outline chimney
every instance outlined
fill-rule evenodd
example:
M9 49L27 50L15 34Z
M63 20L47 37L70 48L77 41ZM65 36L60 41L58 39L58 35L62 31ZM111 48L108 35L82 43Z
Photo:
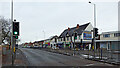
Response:
M79 24L77 24L77 30L79 28Z
M70 31L70 28L68 26L68 31Z

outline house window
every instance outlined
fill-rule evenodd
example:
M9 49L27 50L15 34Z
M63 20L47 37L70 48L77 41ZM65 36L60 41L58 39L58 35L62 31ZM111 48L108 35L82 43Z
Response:
M57 38L55 38L55 42L57 42Z
M120 35L120 33L114 33L114 37L119 37Z
M106 37L104 38L110 37L110 34L104 34L103 37Z
M65 42L65 37L63 38L64 40Z
M110 50L110 43L108 43L108 48L106 49Z
M61 40L62 42L62 37Z

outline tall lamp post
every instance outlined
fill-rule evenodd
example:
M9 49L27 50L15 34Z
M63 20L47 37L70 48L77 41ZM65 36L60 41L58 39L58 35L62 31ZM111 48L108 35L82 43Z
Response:
M94 22L93 35L93 39L94 51L94 59L95 57L95 50L96 46L95 39L95 34L96 22L96 4L95 4L91 2L88 2L93 5L94 5Z

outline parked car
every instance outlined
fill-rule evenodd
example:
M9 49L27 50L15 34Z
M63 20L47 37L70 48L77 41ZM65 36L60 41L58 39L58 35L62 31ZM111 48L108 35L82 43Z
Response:
M34 44L34 48L39 48L39 46L35 45Z
M30 46L27 46L27 48L30 48Z

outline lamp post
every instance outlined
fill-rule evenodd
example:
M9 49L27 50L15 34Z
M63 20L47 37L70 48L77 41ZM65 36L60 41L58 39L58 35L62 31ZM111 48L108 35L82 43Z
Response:
M96 28L96 4L95 4L91 2L88 2L93 5L94 5L94 28Z
M95 4L91 2L88 2L93 5L94 5L94 22L93 35L93 39L94 51L94 60L95 58L95 51L96 47L95 38L95 34L96 22L96 4Z

